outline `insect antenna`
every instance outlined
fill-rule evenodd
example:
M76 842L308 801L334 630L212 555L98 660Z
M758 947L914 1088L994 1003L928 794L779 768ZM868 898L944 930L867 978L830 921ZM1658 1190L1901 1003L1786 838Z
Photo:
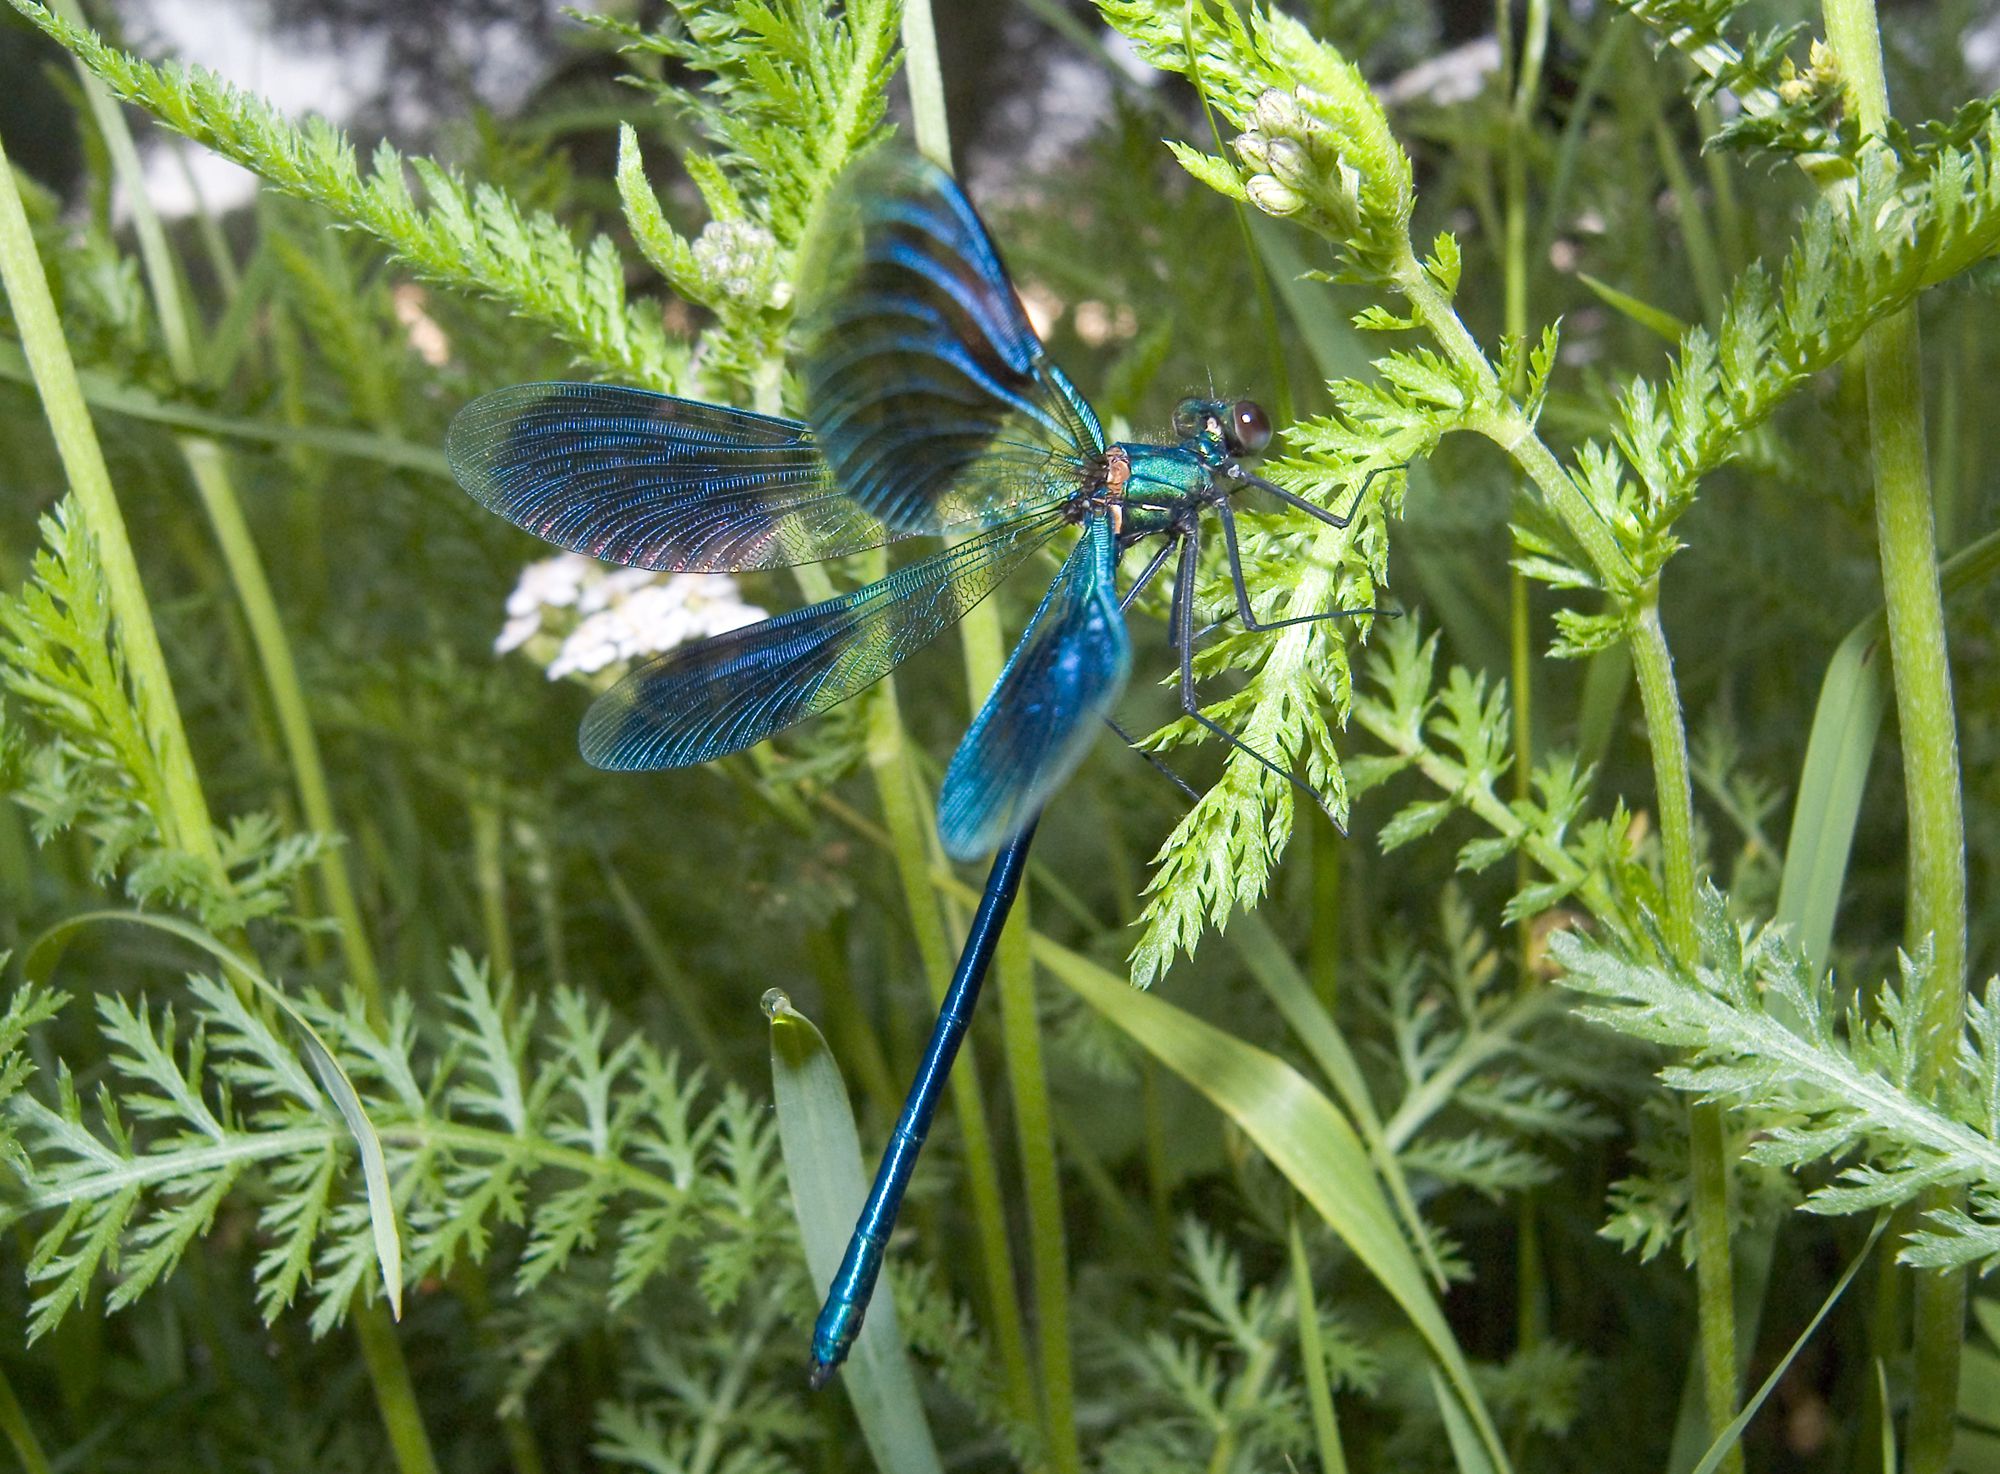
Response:
M1137 738L1111 716L1106 716L1102 719L1130 750L1142 758L1158 772L1171 782L1193 803L1199 803L1200 794L1186 781L1154 753L1140 746Z

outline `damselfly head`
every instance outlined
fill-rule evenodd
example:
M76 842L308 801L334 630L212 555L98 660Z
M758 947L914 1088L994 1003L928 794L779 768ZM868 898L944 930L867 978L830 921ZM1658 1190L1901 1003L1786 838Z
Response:
M1212 463L1260 453L1268 444L1273 433L1268 414L1254 401L1242 400L1231 403L1218 400L1191 398L1183 400L1175 411L1174 433Z

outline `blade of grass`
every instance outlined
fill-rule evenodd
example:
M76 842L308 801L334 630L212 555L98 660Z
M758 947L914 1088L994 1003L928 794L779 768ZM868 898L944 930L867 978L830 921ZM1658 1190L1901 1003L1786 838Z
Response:
M1678 345L1687 332L1687 325L1674 315L1587 273L1579 271L1574 276L1598 298L1619 313L1672 344Z
M13 1448L25 1474L52 1474L52 1466L23 1407L15 1395L10 1381L0 1372L0 1432L4 1432L9 1444Z
M1463 1474L1494 1474L1494 1468L1457 1399L1434 1366L1427 1369L1434 1398L1444 1424L1456 1467Z
M1494 1470L1510 1467L1469 1366L1387 1201L1363 1143L1333 1104L1288 1064L1146 992L1054 942L1038 936L1033 941L1037 958L1053 975L1222 1110L1320 1214L1397 1303L1435 1355L1470 1418Z
M1449 1283L1372 1099L1360 1067L1333 1017L1319 1002L1307 981L1269 926L1256 912L1239 912L1227 934L1256 981L1266 992L1334 1089L1369 1149L1369 1154L1433 1280L1441 1289Z
M0 276L62 465L102 562L112 614L130 674L135 709L159 751L169 811L160 817L163 829L175 844L197 857L221 889L228 889L218 842L127 529L82 392L4 147L0 147Z
M1289 1254L1293 1288L1297 1306L1300 1353L1322 1474L1346 1474L1347 1468L1332 1399L1311 1274L1296 1216L1289 1224Z
M383 1148L379 1136L349 1076L316 1029L283 989L263 975L249 960L200 927L169 915L102 909L73 916L47 929L23 952L23 975L33 982L47 982L77 932L102 923L128 923L158 930L188 943L222 962L232 976L245 979L255 992L292 1026L304 1044L304 1053L354 1141L362 1167L371 1230L386 1297L397 1316L401 1313L402 1281L400 1231Z
M1817 966L1827 959L1861 803L1887 698L1886 613L1880 606L1854 625L1836 648L1822 683L1800 779L1777 905L1777 919L1792 926L1805 955ZM1944 598L1984 585L2000 571L2000 531L1967 545L1942 565L1939 578Z
M119 382L102 373L81 369L76 375L83 401L94 409L185 430L283 448L310 449L449 479L449 469L441 450L366 431L289 426L260 419L220 414L163 400L148 391ZM19 344L0 337L0 378L28 384L35 380L27 357Z
M838 1067L818 1029L775 988L766 994L762 1004L770 1022L774 1105L795 1214L814 1286L829 1284L838 1269L848 1233L865 1200L866 1182L858 1135ZM892 1289L886 1281L879 1285L840 1378L875 1463L884 1474L941 1474L941 1466L900 1332Z
M1844 1293L1881 1238L1889 1223L1889 1214L1878 1218L1868 1238L1808 1323L1754 1394L1746 1400L1735 1416L1717 1437L1692 1474L1713 1474L1740 1439L1743 1432Z

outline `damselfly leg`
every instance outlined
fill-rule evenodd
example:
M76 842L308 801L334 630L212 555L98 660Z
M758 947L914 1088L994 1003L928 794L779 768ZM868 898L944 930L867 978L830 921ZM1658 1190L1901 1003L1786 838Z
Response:
M1193 655L1196 639L1193 623L1193 587L1198 565L1198 537L1190 532L1181 539L1180 560L1176 575L1173 642L1179 653L1179 701L1184 714L1291 785L1318 806L1339 833L1346 835L1345 827L1319 794L1282 766L1202 712L1193 669Z

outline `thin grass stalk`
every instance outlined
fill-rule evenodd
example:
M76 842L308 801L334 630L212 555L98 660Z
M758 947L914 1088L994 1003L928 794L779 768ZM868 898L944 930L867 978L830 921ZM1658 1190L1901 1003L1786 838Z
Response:
M164 228L145 191L135 141L115 98L79 57L71 60L118 180L124 185L142 265L149 281L162 340L174 378L185 385L197 377L193 327L180 286L175 259L166 239ZM81 29L89 26L77 0L51 0L51 9L70 24Z
M420 1413L408 1367L395 1328L384 1306L357 1301L351 1316L380 1415L400 1474L438 1474L438 1467Z
M52 1466L21 1404L4 1372L0 1372L0 1429L15 1452L25 1474L52 1474Z
M468 804L474 854L474 878L478 895L487 956L497 977L512 976L515 964L508 912L503 823L499 807L490 797L476 797Z
M695 989L673 957L670 949L607 853L600 849L598 855L599 867L612 898L654 980L686 1026L702 1059L719 1062L723 1057L721 1045L708 1021Z
M543 953L543 971L549 983L559 989L571 986L564 915L554 858L543 825L525 819L515 825L515 839L526 860L526 877L533 901Z
M966 1049L951 1072L950 1085L959 1132L992 1329L1010 1409L1025 1426L1039 1423L1037 1395L1007 1236L1000 1170L983 1098L976 1053ZM868 754L892 854L932 1002L941 1005L952 974L953 958L929 879L930 858L923 829L928 817L921 812L907 758L908 746L891 677L870 694Z
M1026 1199L1037 1335L1043 1429L1051 1464L1063 1474L1077 1474L1083 1464L1076 1425L1065 1231L1050 1097L1042 1053L1030 935L1029 896L1020 894L1004 928L995 961L1002 1013L1003 1045L1013 1097ZM949 131L929 0L909 0L904 10L903 37L906 70L911 77L915 136L918 150L945 168L950 168ZM961 623L964 659L975 710L998 679L1005 659L998 612L989 600L974 606Z
M8 159L0 147L0 277L68 482L98 552L137 713L160 760L168 808L160 820L170 843L199 858L219 886L228 884L204 794L127 530L83 396Z
M1549 28L1549 0L1529 0L1517 69L1512 53L1511 0L1500 0L1497 25L1503 40L1502 75L1515 77L1504 143L1503 183L1504 236L1503 240L1504 332L1511 339L1526 340L1528 319L1528 217L1527 142L1538 99ZM1512 696L1514 793L1524 805L1532 799L1533 747L1532 651L1528 580L1520 568L1509 565L1509 634ZM1522 988L1530 983L1534 918L1523 916L1516 928L1517 956ZM1530 860L1525 854L1516 854L1517 889L1525 889L1530 880ZM1523 391L1527 360L1523 355L1507 388L1516 397Z
M307 827L330 837L342 833L332 803L326 770L288 634L236 493L224 450L213 440L192 435L179 437L179 445L212 528L246 620L277 721ZM380 972L355 893L344 846L334 846L317 868L327 910L334 920L350 982L366 1002L371 1015L380 1018Z
M1918 319L1913 305L1873 326L1862 340L1878 537L1905 784L1909 837L1907 945L1932 947L1932 962L1921 999L1927 1039L1914 1087L1929 1091L1954 1066L1964 1030L1966 943L1965 837L1954 703L1942 603L1928 466ZM1967 1272L1918 1272L1913 1293L1914 1387L1904 1457L1911 1474L1940 1474L1952 1452L1967 1297ZM1827 37L1840 63L1849 105L1865 135L1880 135L1891 117L1874 0L1823 0ZM1948 1208L1960 1195L1939 1189L1922 1200L1924 1209Z
M1290 1272L1297 1314L1301 1363L1314 1432L1314 1437L1322 1474L1348 1474L1327 1369L1327 1362L1308 1261L1298 1220L1294 1215L1288 1226Z

